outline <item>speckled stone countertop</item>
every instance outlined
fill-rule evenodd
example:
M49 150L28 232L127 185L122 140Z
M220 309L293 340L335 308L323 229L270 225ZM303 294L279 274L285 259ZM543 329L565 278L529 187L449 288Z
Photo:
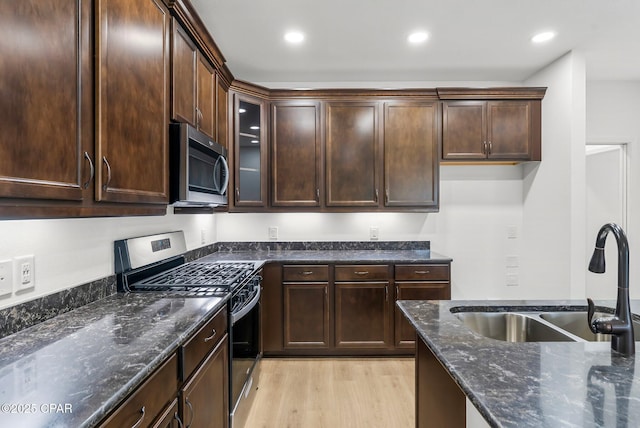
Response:
M226 298L213 297L209 298L177 297L159 293L115 294L114 295L58 316L0 340L0 427L93 427L151 373L212 315L226 303Z
M198 260L205 261L228 260L245 260L250 261L259 260L267 262L296 263L437 263L450 262L451 258L442 255L429 250L287 250L269 251L262 250L258 251L238 251L216 252Z
M585 301L399 301L398 305L417 331L419 336L442 364L454 380L492 427L636 427L640 425L640 360L637 356L625 357L611 351L609 342L544 342L512 343L483 337L467 328L451 313L450 308L471 306L480 311L512 310L521 311L548 311L560 306L566 310L585 310ZM614 307L616 302L596 302L601 309ZM640 302L632 301L633 314L640 314Z

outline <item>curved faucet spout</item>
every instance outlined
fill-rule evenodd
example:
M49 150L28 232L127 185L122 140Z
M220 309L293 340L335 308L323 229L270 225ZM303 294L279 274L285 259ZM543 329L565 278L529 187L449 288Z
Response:
M602 226L597 235L594 252L589 265L589 271L596 273L605 273L605 245L607 236L611 232L616 239L618 251L618 278L617 301L614 318L592 320L590 316L588 320L591 330L612 335L612 349L628 356L635 354L635 344L629 296L629 252L628 241L625 233L621 227L614 223L609 223ZM588 298L591 310L594 304Z

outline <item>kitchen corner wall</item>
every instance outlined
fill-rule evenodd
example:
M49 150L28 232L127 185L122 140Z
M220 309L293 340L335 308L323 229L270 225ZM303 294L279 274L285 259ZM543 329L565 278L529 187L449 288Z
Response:
M109 276L114 274L113 249L113 241L125 238L176 230L184 230L189 250L203 246L203 237L205 245L216 242L216 217L210 214L186 215L174 215L170 206L166 216L146 217L85 218L38 220L0 220L0 261L24 255L35 255L35 289L0 298L0 308L4 308L36 298Z
M640 102L640 81L587 81L586 137L588 143L607 143L626 144L627 152L627 222L625 230L629 239L630 257L630 293L632 298L640 299L640 263L635 262L640 259ZM615 253L611 254L607 253L607 269L616 269ZM601 290L604 295L615 296L615 284L610 284L606 290ZM597 230L587 234L587 247L591 249Z

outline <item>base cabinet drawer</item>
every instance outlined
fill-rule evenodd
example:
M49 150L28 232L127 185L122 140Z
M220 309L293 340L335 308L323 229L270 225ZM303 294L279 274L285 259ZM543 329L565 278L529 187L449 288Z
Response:
M153 423L163 417L163 410L172 400L175 396L178 388L178 369L177 358L174 353L170 358L135 391L124 403L119 406L108 419L99 426L103 428L142 427L152 427L159 426Z
M227 308L225 306L218 312L180 348L182 363L182 367L181 380L186 380L204 359L208 353L212 351L225 335L227 331Z

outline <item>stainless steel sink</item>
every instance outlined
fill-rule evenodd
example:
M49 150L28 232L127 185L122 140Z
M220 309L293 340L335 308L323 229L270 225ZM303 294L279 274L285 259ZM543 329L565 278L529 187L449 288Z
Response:
M587 312L551 312L547 313L541 313L540 316L544 320L585 340L602 342L611 341L611 335L603 334L599 333L595 334L590 330L587 320ZM633 321L635 341L640 341L640 322ZM612 314L600 313L595 313L594 318L609 318L613 316Z
M558 330L540 321L533 316L509 312L459 312L454 315L462 321L465 326L477 333L483 336L494 339L510 342L572 342L576 340ZM583 321L586 323L586 315Z

